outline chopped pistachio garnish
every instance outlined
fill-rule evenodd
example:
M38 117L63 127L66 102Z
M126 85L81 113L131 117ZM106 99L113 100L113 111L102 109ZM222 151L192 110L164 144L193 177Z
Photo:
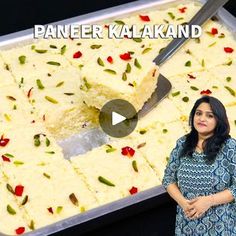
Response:
M59 213L63 210L63 206L58 206L56 210L57 214L61 214Z
M85 66L82 64L78 65L78 66L80 69Z
M190 50L188 48L185 52L190 55L192 54Z
M205 67L205 61L206 60L202 59L201 64L202 67Z
M48 61L47 64L56 66L60 66L61 64L58 62L52 61Z
M144 134L148 131L146 129L142 129L138 132L142 135Z
M122 74L122 80L125 81L127 80L127 76L125 72Z
M229 82L230 82L232 78L229 76L227 78L226 76L226 81Z
M47 178L50 179L51 177L49 174L45 173L42 174Z
M132 72L131 71L131 65L128 63L127 63L125 72L128 73Z
M12 96L6 96L7 98L8 99L12 101L17 101L15 100L17 99Z
M74 93L70 93L68 92L63 94L66 94L64 95L70 96L74 95Z
M57 46L53 45L48 46L53 49L57 49Z
M28 225L31 230L35 230L35 224L33 220L32 219L29 225Z
M24 79L25 78L21 77L21 82L19 83L23 84L24 83Z
M15 166L23 165L25 163L21 161L14 161L13 164L17 165Z
M134 41L139 43L143 41L142 40L141 38L132 38Z
M47 50L39 49L35 49L36 52L42 54L47 52Z
M115 20L114 22L119 25L125 25L125 23L123 21L119 20Z
M34 50L35 49L35 45L32 45L31 48L31 50Z
M93 44L95 45L91 45L90 48L93 49L98 49L103 46L101 45Z
M147 53L151 50L153 49L151 48L145 48L142 52L142 54L146 54Z
M114 75L116 75L116 71L115 71L111 69L104 69L104 71Z
M16 104L14 104L13 109L14 110L18 109L17 108Z
M138 58L135 58L134 63L134 64L137 68L141 69L142 67L137 59Z
M59 82L56 86L57 87L61 87L64 83L64 81Z
M174 97L180 95L180 91L179 91L172 93L173 98Z
M104 66L104 64L103 60L99 57L97 60L98 65L103 66Z
M139 149L145 146L146 144L146 142L142 142L144 143L139 143L141 144L137 145L137 149Z
M7 153L3 154L3 155L9 158L14 158L14 155Z
M45 151L45 153L50 154L55 154L55 152L53 151Z
M229 92L231 95L235 97L236 96L236 92L231 88L228 86L224 86Z
M86 211L85 207L83 205L80 209L81 214L82 213Z
M182 17L180 17L175 20L177 21L185 19Z
M175 18L174 14L172 12L168 12L168 14L173 21Z
M16 212L8 203L7 208L7 210L9 214L14 215L16 214Z
M162 131L163 133L167 133L169 131L167 129L163 129Z
M132 166L135 172L138 172L137 164L136 160L133 160L132 162Z
M217 37L220 38L225 38L225 34L223 33L222 33Z
M188 102L189 101L189 97L186 96L181 99L185 102Z
M191 67L191 61L187 61L185 64L186 67Z
M111 145L107 146L110 148L106 149L106 153L110 153L116 151L117 149L112 147Z
M5 113L4 116L4 117L6 120L6 121L10 122L11 120L11 119L10 115Z
M166 158L166 162L169 162L170 157L168 155Z
M40 139L40 136L41 135L38 134L34 135L34 146L38 147L38 145L39 147L41 143Z
M28 201L28 195L26 195L22 201L21 205L25 205Z
M21 56L20 55L18 59L20 63L21 64L25 64L26 60L26 56L22 55Z
M10 184L7 183L6 186L7 190L13 194L15 194L15 192Z
M214 85L213 84L212 88L217 89L218 89L218 86Z
M47 96L45 96L45 99L50 102L54 104L57 104L59 102L57 100L51 97Z
M196 43L200 43L201 42L200 38L196 38L195 41Z
M88 83L86 77L83 78L84 84L87 90L89 90L91 88L91 84Z
M47 148L49 145L50 147L50 141L46 136L46 140L45 140Z
M211 43L213 44L208 45L208 47L211 47L215 45L217 43L215 42Z
M74 205L78 206L79 204L78 200L75 195L76 194L72 193L69 195L69 198Z
M61 55L65 55L64 54L66 51L66 45L63 45L60 50Z
M159 50L159 54L166 48L164 47Z
M200 90L198 88L194 86L190 86L191 89L195 91Z
M38 79L37 78L36 83L38 87L38 89L42 90L43 89L45 88L42 83L40 79Z
M224 64L224 65L228 65L228 66L232 65L232 60L230 60L230 61Z
M236 120L234 120L234 123L236 127Z
M114 187L116 185L114 184L105 178L101 176L98 177L99 182L100 182L106 185Z

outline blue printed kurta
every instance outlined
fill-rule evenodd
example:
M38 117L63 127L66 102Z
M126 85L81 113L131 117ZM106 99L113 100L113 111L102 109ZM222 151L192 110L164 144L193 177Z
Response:
M177 142L176 146L171 153L169 162L166 168L163 180L163 184L165 188L172 183L176 183L184 197L188 199L192 199L198 196L205 196L229 189L236 200L236 140L231 138L226 141L218 154L214 163L210 165L205 162L205 155L200 153L194 152L193 154L193 158L179 157L179 155L183 147L185 141L185 137L181 137ZM185 217L183 210L177 205L176 226L176 235L207 236L236 236L236 204L235 200L233 202L212 207L199 218L197 219L191 220Z

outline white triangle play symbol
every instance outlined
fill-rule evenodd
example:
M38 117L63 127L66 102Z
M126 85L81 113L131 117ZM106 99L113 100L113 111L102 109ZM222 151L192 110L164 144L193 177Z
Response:
M112 125L115 125L127 119L126 118L126 117L123 116L115 112L112 112Z

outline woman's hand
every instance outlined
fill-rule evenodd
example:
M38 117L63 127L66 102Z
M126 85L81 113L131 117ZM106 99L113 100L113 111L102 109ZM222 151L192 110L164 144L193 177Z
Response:
M189 203L191 207L191 210L186 212L186 217L188 217L190 219L195 219L199 218L213 205L213 201L212 196L201 196L191 200L190 201Z
M185 215L189 213L193 208L193 205L192 207L190 203L192 202L190 200L183 198L185 199L183 199L178 203L179 205L183 210Z

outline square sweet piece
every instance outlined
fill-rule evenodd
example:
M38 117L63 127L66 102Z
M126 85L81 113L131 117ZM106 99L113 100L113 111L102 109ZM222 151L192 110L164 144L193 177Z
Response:
M93 106L99 109L102 108L105 103L113 99L122 99L131 103L137 111L141 109L143 105L148 99L150 97L156 86L158 77L158 69L152 61L146 60L134 52L132 54L126 50L128 48L114 48L107 46L104 47L82 68L81 73L82 84L81 88L86 104L90 106Z

